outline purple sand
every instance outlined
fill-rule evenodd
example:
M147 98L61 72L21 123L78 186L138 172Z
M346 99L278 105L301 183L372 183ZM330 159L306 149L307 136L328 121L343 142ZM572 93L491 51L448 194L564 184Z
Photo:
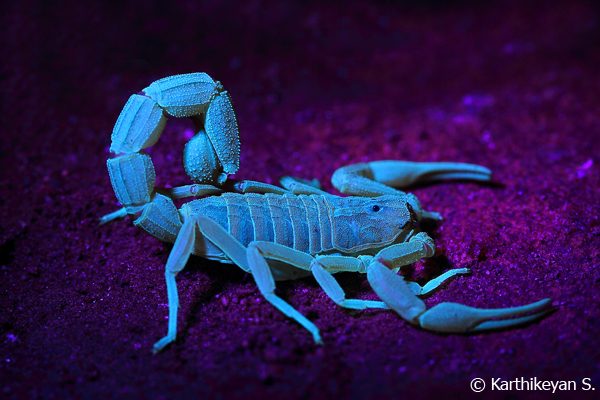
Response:
M471 379L484 378L486 398L546 398L548 391L491 391L491 379L576 380L577 392L561 392L561 397L593 397L594 391L582 391L584 377L600 391L599 309L600 283L600 10L594 1L513 1L344 2L236 1L114 2L3 2L0 14L1 55L0 72L0 206L0 398L17 398L371 398L476 397L470 388ZM441 212L446 219L429 230L438 247L435 257L402 270L405 276L422 284L450 268L471 267L473 275L455 279L424 301L429 307L447 300L481 308L514 307L550 297L558 311L540 321L518 329L475 335L440 335L415 328L390 311L353 312L333 305L312 278L278 283L278 293L319 327L326 345L315 346L309 333L265 302L251 277L238 268L192 257L177 279L181 303L177 341L155 357L150 346L166 333L167 302L163 271L171 247L134 228L131 217L98 228L98 217L118 209L106 169L111 129L128 97L162 76L202 70L221 82L233 97L241 126L242 166L235 178L274 182L283 174L318 179L332 192L329 178L336 168L356 162L385 159L470 162L493 169L495 185L451 181L412 188L427 208ZM180 159L192 125L190 121L172 119L158 144L150 150L158 175L157 186L188 184ZM336 276L350 298L377 299L363 275L345 273Z

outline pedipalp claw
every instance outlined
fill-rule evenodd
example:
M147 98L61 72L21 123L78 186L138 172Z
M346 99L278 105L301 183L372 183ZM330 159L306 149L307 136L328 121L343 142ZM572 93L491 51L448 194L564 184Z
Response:
M551 306L551 299L545 299L540 301L523 306L511 308L491 309L479 309L456 303L447 302L439 304L428 310L419 316L420 326L425 329L438 332L457 333L463 333L496 329L509 328L526 323L540 318L550 313L555 310ZM523 314L529 315L519 316Z
M373 173L375 180L393 187L405 187L416 183L437 180L455 180L459 179L487 181L491 176L491 171L487 168L478 165L462 163L444 162L418 162L394 161L376 161L368 163Z
M485 181L491 179L491 171L487 168L478 165L462 163L442 162L414 162L391 160L382 160L345 166L335 171L332 177L332 184L343 193L371 197L389 194L396 194L400 192L392 188L404 188L416 183L438 180L455 180L459 179ZM438 219L434 214L431 218Z
M411 323L418 326L419 322L418 317L427 311L425 304L420 298L416 297L404 280L404 278L394 273L379 260L374 260L369 266L367 270L367 278L373 290L388 307L393 310L406 320Z

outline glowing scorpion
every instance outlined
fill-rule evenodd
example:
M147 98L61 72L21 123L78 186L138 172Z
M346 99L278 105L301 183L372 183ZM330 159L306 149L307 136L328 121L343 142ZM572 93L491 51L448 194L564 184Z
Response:
M312 275L330 298L340 306L353 309L377 308L394 310L411 324L437 332L469 332L512 327L543 317L552 311L551 300L546 299L520 307L499 309L478 309L455 303L441 303L427 310L423 301L416 297L429 293L450 277L470 272L465 268L450 270L422 286L404 279L396 273L403 266L434 255L434 241L425 233L419 231L419 223L424 219L442 220L438 213L424 211L416 196L393 189L428 180L449 179L489 180L491 173L487 168L475 165L454 163L417 163L397 161L379 161L347 166L336 171L332 178L333 185L348 197L340 197L321 191L318 182L286 177L281 178L282 188L254 181L234 181L226 177L239 169L240 149L238 123L230 96L220 84L204 73L192 73L160 79L129 99L119 117L112 134L111 152L118 155L107 162L111 182L118 200L124 208L101 218L101 224L131 214L139 215L134 224L158 239L174 243L165 268L169 310L168 334L153 346L156 353L176 339L178 295L175 277L184 267L191 254L235 265L252 274L261 293L268 302L308 330L318 344L323 344L318 328L293 307L275 294L275 281L301 278ZM150 156L140 151L157 143L168 116L189 117L193 120L196 134L185 146L183 160L185 171L195 184L169 189L155 189L155 171ZM346 299L344 291L331 274L343 271L365 273L371 286L382 301ZM205 196L176 207L172 199Z

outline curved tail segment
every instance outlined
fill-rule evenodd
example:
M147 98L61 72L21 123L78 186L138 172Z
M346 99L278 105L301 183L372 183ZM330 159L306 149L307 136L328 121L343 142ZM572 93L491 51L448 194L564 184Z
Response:
M229 174L233 174L239 169L240 161L240 149L239 130L237 118L231 97L219 82L214 80L205 73L193 73L167 77L154 82L142 91L169 115L176 117L190 117L194 120L197 132L196 136L207 136L209 141L203 140L204 146L194 146L206 154L200 154L197 158L193 151L188 151L184 160L186 171L194 182L212 184L217 182L207 180L206 176L211 176L215 164L220 172L217 183L222 184ZM205 164L193 165L204 160L207 154L216 155L216 159L210 160ZM196 171L191 176L189 171Z
M238 171L240 158L240 144L238 123L231 98L221 85L205 73L192 73L167 77L154 82L143 90L142 94L135 94L131 96L118 118L111 136L111 152L117 156L108 160L107 165L111 182L116 195L123 208L101 218L101 225L129 214L141 213L135 224L161 240L173 241L183 224L172 199L206 195L223 192L219 187L226 181L228 175ZM155 189L155 170L150 156L140 152L156 143L164 130L168 116L189 117L193 120L196 131L195 135L186 146L184 153L184 168L195 184L166 190Z

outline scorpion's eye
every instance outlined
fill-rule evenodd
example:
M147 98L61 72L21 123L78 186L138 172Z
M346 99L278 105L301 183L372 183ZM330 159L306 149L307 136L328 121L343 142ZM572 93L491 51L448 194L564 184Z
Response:
M380 209L381 208L377 205L375 205L372 207L372 211L374 212L378 212Z

